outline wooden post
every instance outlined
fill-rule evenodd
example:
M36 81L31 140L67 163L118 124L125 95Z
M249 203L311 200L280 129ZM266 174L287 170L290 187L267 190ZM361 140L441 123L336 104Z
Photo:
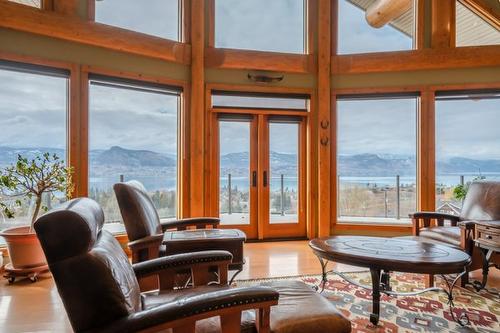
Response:
M318 236L330 236L331 212L331 190L330 186L331 182L331 126L331 57L331 0L319 0L318 7L318 90L318 104L317 106L319 127L318 132L318 185L318 207L319 211L318 220Z
M191 80L189 120L190 127L189 172L189 205L190 209L189 216L195 217L204 215L204 146L204 106L204 60L205 38L205 17L205 0L192 0L191 15L191 42L192 46L191 59Z
M435 117L434 92L426 90L422 91L420 107L418 113L418 160L417 183L418 181L417 191L418 205L417 210L422 211L435 211Z
M456 24L455 20L456 12L456 7L455 0L438 0L440 1L432 0L432 31L431 44L432 48L451 48L455 47L456 35L455 37L456 30L455 28Z
M78 12L79 0L53 0L53 9L54 11L64 15L71 16L78 16Z

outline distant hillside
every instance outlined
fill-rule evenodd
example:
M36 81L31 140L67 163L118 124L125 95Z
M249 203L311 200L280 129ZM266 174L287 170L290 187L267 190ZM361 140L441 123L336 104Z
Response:
M477 173L481 172L486 173L500 173L500 160L477 160L459 157L455 157L445 162L438 162L438 166L439 170L443 173Z
M0 146L0 165L10 165L16 161L19 154L25 157L32 158L43 153L48 152L51 154L55 154L62 159L66 158L65 157L65 151L62 149L41 147L33 148L18 148L4 147Z
M397 156L385 157L385 158L375 154L360 154L356 155L340 155L338 158L338 166L339 174L343 176L392 176L396 175L405 176L415 175L416 171L416 165L415 158L411 157Z
M416 162L414 157L399 155L380 155L367 153L355 155L339 155L338 160L338 166L339 174L343 176L392 176L396 175L407 176L413 176L416 172ZM176 156L163 154L147 150L135 150L127 149L117 146L105 150L93 150L89 152L89 160L93 166L129 168L146 167L155 168L174 167L176 163ZM478 160L458 157L445 161L438 161L438 167L441 174L449 174L500 173L500 160ZM18 154L32 158L38 154L45 152L55 153L64 158L64 150L52 148L18 148L0 147L0 165L4 166L13 163L16 159ZM221 155L220 167L234 174L247 174L249 163L249 154L241 152ZM270 161L276 172L295 169L297 162L297 155L271 152Z
M92 164L114 166L147 167L166 167L175 166L176 162L174 159L158 153L146 150L131 150L122 148L117 146L114 146L109 149L101 152L94 157L91 161Z

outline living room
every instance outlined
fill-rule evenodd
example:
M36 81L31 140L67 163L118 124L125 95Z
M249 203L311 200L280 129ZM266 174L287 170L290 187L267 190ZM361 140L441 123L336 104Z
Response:
M0 332L437 332L496 332L500 330L499 296L500 202L500 1L494 0L87 0L0 0L0 271Z

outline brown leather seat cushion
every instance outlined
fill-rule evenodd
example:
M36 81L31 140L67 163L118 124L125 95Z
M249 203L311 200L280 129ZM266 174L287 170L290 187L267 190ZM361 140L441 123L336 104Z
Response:
M461 246L460 245L460 227L444 226L442 227L436 227L424 228L420 229L419 237L429 239L431 239L443 243L457 247ZM425 241L424 239L420 240Z
M271 333L312 333L329 332L346 333L351 331L351 323L337 310L333 304L324 297L302 282L298 281L273 281L271 282L258 283L258 285L269 286L277 290L280 294L279 304L271 308ZM176 300L187 295L195 295L201 291L207 291L216 288L220 291L220 287L197 287L195 291L188 289L173 293L161 294L150 293L142 299L144 308L150 308L162 303ZM220 322L218 317L198 321L196 328L196 333L220 333ZM255 327L255 315L254 311L247 311L242 314L242 328L241 332L256 332Z
M418 236L405 236L401 237L396 237L398 238L412 240L416 241L429 243L447 246L453 247L458 249L462 250L459 244L452 244L447 242L447 243L435 239L429 238L425 238Z

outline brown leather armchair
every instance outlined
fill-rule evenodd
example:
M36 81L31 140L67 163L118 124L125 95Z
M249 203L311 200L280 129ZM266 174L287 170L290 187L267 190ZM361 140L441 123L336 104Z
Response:
M132 253L132 262L135 263L163 256L166 247L162 245L163 237L163 233L168 230L185 230L192 227L198 229L202 229L208 226L215 228L219 225L219 219L210 217L180 219L171 221L161 222L155 207L145 188L140 182L132 180L124 183L118 183L113 186L129 240L128 245Z
M470 184L467 194L464 200L462 209L459 216L435 212L418 212L410 215L413 225L413 236L418 236L419 238L429 242L435 242L462 249L472 257L472 262L469 268L470 272L483 266L478 250L474 252L475 221L498 221L500 224L500 182L496 181L478 181ZM468 274L460 281L463 286L468 282ZM433 285L433 278L431 275L426 284Z
M117 241L109 232L102 230L104 215L100 206L93 200L86 198L70 200L59 208L44 215L35 222L34 226L72 326L76 332L121 332L158 331L171 328L175 332L215 332L207 329L216 326L217 330L226 333L239 332L243 310L258 309L252 328L262 332L269 332L270 307L278 303L279 293L272 288L259 286L246 288L212 287L207 286L181 290L172 290L170 284L161 285L161 290L153 293L140 293L136 277L156 275L171 276L176 270L188 268L198 264L202 265L222 263L227 266L231 259L230 253L223 251L207 251L159 258L132 265ZM212 320L214 316L220 316L220 323ZM168 281L167 277L160 281Z

